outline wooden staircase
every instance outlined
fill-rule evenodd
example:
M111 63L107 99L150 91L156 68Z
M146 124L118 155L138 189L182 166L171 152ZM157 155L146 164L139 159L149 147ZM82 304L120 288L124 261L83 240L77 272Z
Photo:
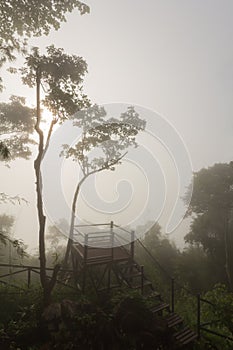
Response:
M170 332L174 343L174 349L192 349L193 343L199 336L188 326L184 325L184 321L179 315L174 312L174 299L172 306L165 302L160 294L154 287L152 283L146 276L144 271L144 267L139 265L134 258L134 238L131 232L125 230L123 240L126 241L125 237L127 232L129 240L127 244L119 246L113 245L122 241L122 237L119 237L119 233L114 232L114 226L111 222L110 227L107 231L82 233L83 243L78 242L74 242L72 246L72 256L73 270L75 274L76 283L85 294L85 290L88 276L97 293L101 293L104 290L109 290L116 287L119 288L124 286L133 290L137 290L142 294L145 299L149 298L152 302L151 310L155 322L159 318L165 322L167 328ZM101 266L102 272L96 280L97 276L94 268ZM100 235L103 240L103 247L99 245L101 244Z
M119 273L123 282L131 289L139 290L144 297L147 298L153 299L153 306L151 307L151 311L155 318L160 317L167 322L167 328L172 331L172 336L177 349L179 348L188 349L193 343L197 338L197 334L189 327L184 325L184 321L179 315L172 311L169 304L163 301L162 297L158 291L156 291L152 283L145 275L144 271L144 267L139 265L134 261L126 264L118 265Z

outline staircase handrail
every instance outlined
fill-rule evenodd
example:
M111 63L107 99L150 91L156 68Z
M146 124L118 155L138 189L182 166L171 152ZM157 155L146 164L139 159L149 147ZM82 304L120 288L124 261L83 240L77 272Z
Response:
M169 279L174 281L174 282L179 288L184 290L188 293L194 296L196 296L196 293L186 287L182 285L174 279L174 277L170 275L170 274L159 262L148 249L143 243L140 239L137 239L137 240L139 243L141 245L148 255L153 261L165 274Z

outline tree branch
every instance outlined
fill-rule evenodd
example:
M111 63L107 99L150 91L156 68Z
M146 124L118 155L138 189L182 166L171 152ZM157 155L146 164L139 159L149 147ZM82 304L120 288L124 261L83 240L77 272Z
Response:
M56 124L58 120L59 119L55 118L51 121L50 126L47 137L46 144L44 149L44 153L43 158L49 146L50 141L53 129Z

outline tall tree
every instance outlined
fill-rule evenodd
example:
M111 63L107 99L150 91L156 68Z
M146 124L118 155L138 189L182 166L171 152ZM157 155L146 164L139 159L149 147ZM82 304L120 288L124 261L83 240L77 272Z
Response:
M46 274L45 232L46 218L44 212L42 192L41 164L45 153L49 145L50 140L55 124L63 121L77 111L84 107L89 106L89 102L86 96L82 91L82 86L83 78L87 70L86 62L80 57L65 54L63 49L57 49L52 45L47 48L47 55L40 55L38 48L33 48L32 52L26 59L25 66L21 69L23 82L31 87L36 87L37 106L35 130L39 138L38 147L38 153L34 162L34 166L36 179L37 205L39 225L39 244L40 268L40 278L44 293L44 300L45 304L49 303L51 293L56 282L56 277L59 270L59 265L55 266L54 272L51 280L49 281ZM46 107L52 112L53 117L51 121L47 135L44 134L41 125L42 121L41 110L41 88L42 84L46 90L43 102Z
M121 163L122 158L125 156L129 147L137 147L136 137L139 132L144 130L146 123L135 110L133 106L129 107L125 112L121 114L119 118L110 118L103 107L94 105L88 109L80 112L76 115L73 123L74 127L78 127L81 132L81 136L78 142L72 148L68 145L64 145L63 153L67 158L71 158L78 163L82 174L77 183L73 198L70 225L69 238L63 266L67 267L73 236L77 201L81 186L90 176L105 170L115 170L116 165ZM99 156L92 156L94 150Z
M202 169L198 172L194 174L194 182L192 199L190 203L189 214L194 214L190 232L185 238L187 242L194 243L201 243L205 251L211 255L217 266L221 266L223 272L225 271L230 288L233 290L233 203L233 162L226 164L217 164L207 169Z

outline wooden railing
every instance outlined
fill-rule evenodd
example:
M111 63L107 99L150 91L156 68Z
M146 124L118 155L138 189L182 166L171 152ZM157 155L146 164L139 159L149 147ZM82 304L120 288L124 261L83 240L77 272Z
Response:
M207 333L212 334L225 339L229 341L233 342L233 338L229 336L223 334L211 329L207 328L207 326L212 326L212 325L221 323L221 320L214 320L202 323L201 320L202 313L200 312L202 311L201 307L201 303L204 303L209 305L213 308L215 308L218 306L206 299L202 298L200 294L198 294L197 297L197 329L198 337L200 338L202 330L203 331Z
M74 235L73 233L74 241L74 246L75 244L79 245L79 250L82 250L83 260L84 258L84 264L88 259L88 253L90 249L104 248L111 256L112 260L114 260L114 254L117 248L125 249L129 255L133 260L134 256L134 249L135 235L134 231L129 231L115 224L112 220L110 223L79 225L74 225Z
M26 272L27 277L26 278L26 283L28 288L30 288L31 284L31 277L32 273L36 274L40 274L40 266L22 265L12 264L0 263L0 268L10 268L15 269L18 271L13 271L0 275L0 284L8 285L18 289L23 289L22 287L18 286L15 284L9 283L3 280L4 278L17 275L22 274ZM75 289L74 287L61 281L61 280L57 279L56 282L61 285L65 286L69 288ZM66 269L62 269L61 272L67 272L72 274L73 270ZM46 271L51 272L55 269L52 268L46 267ZM50 279L51 279L50 275L46 276Z

